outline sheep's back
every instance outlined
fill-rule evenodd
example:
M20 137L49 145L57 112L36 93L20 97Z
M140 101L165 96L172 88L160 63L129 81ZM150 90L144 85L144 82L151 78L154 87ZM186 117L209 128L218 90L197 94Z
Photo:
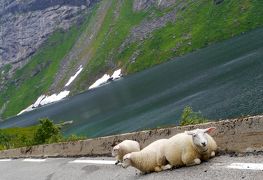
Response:
M166 165L166 159L164 155L164 147L165 143L169 140L165 139L160 139L156 141L155 141L147 146L139 152L133 153L134 154L133 161L134 162L133 166L143 172L151 172L155 171L155 167L163 165Z

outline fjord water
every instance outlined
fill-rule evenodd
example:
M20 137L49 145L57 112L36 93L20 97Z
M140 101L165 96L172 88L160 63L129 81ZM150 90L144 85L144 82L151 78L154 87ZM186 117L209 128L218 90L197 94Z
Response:
M0 123L1 128L20 126L26 126L37 124L39 118L47 117L51 119L56 123L67 121L74 121L66 129L64 133L67 135L74 133L93 137L134 131L142 129L168 125L174 125L179 123L178 120L182 111L185 106L190 106L196 111L200 111L206 117L212 120L216 120L263 113L263 29L258 29L248 33L194 52L182 57L175 58L167 63L162 64L136 74L128 76L104 86L86 92L62 101L10 119Z

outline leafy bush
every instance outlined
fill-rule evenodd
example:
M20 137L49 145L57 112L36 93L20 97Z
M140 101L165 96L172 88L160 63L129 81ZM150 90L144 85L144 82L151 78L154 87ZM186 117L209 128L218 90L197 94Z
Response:
M182 115L181 116L180 124L181 126L197 124L208 122L208 121L205 117L204 118L200 112L194 112L190 106L186 106L183 111Z
M34 136L34 143L37 144L51 143L58 142L62 139L61 131L59 127L52 122L51 120L47 119L43 119L41 120L40 121L40 125L37 130Z

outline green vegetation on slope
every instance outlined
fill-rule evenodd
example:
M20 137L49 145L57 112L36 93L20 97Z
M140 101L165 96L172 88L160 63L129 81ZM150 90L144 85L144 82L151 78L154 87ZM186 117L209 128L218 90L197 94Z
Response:
M132 8L133 4L133 1L126 0L121 2L116 0L113 0L111 5L108 10L102 26L96 37L94 39L91 46L93 50L93 54L90 56L90 60L86 67L84 72L80 76L77 83L77 92L83 90L87 88L87 84L92 80L99 75L108 71L112 71L115 68L120 67L114 60L117 52L122 43L128 35L131 28L140 23L146 16L147 12L133 12Z
M0 129L0 150L12 148L28 146L32 144L32 140L36 131L37 127L38 126L33 126L29 127L21 128L16 128Z
M57 71L58 71L61 60L68 54L70 50L88 22L89 18L88 17L82 25L75 25L67 31L59 30L49 37L49 39L45 43L32 58L29 63L19 70L15 74L12 81L8 83L6 89L0 92L0 107L6 102L8 102L6 108L6 109L2 115L4 119L18 113L23 109L27 107L35 101L42 94L46 93L53 82L55 76Z
M63 126L59 125L55 125L51 120L47 119L44 119L40 120L40 124L37 126L14 128L0 129L0 150L6 149L23 147L27 147L35 145L46 144L61 142L75 141L80 140L86 139L86 137L82 136L70 135L72 136L67 137L63 137L61 131L62 128L63 130Z
M226 1L216 6L211 0L192 1L188 0L184 1L187 5L177 11L175 22L167 23L165 27L155 30L149 38L131 43L126 45L121 52L119 51L122 44L128 36L132 28L142 23L155 17L160 17L169 12L183 1L179 1L172 7L161 9L154 7L138 12L132 11L132 1L124 1L121 3L113 0L106 17L99 32L92 45L93 53L84 72L78 80L76 88L74 92L79 92L87 89L88 85L101 76L103 73L110 72L115 69L121 67L125 74L137 72L169 60L174 57L177 57L212 44L232 37L256 28L263 25L263 11L260 10L263 8L263 3L259 0L252 1L248 0L243 0L239 1L235 0ZM136 52L139 54L133 62L131 62L132 57Z
M8 103L5 111L2 117L8 117L12 115L16 114L26 107L31 104L36 100L39 95L47 91L50 86L59 67L60 60L63 58L73 45L75 39L78 35L78 28L73 26L68 32L58 31L50 37L48 41L44 46L30 61L26 66L16 72L15 77L14 75L15 82L10 83L5 91L1 93L0 97L2 102L8 99Z
M193 1L183 10L178 11L175 23L169 23L164 27L154 32L152 37L141 43L134 43L128 48L121 55L118 61L122 61L127 64L131 54L130 52L140 51L140 54L136 60L136 63L128 64L127 71L129 73L137 72L149 67L171 59L171 58L181 56L187 53L206 46L213 43L227 39L263 25L263 2L259 0L252 1L248 0L239 0L241 1L233 0L225 1L219 5L214 5L213 1L209 0L202 0L200 1Z
M202 0L198 1L186 0L180 0L175 3L173 7L165 8L151 7L145 10L137 12L133 11L133 1L127 0L103 0L96 5L100 7L108 3L111 5L103 12L106 16L102 20L102 16L96 14L100 8L93 8L91 13L81 27L74 26L67 32L59 31L52 35L46 43L23 69L19 70L5 91L0 92L0 106L9 101L3 115L4 118L14 115L35 101L38 96L48 91L53 81L62 59L69 53L77 39L87 32L92 32L93 22L100 22L100 27L90 42L89 48L79 52L76 62L86 58L86 65L77 79L75 80L71 89L72 94L76 94L85 90L98 78L105 73L109 73L121 67L125 74L134 73L164 62L172 58L177 57L212 44L232 37L256 28L263 26L263 2L260 0L229 0L216 5L210 0ZM164 27L154 30L148 38L134 42L127 43L122 47L123 43L130 34L131 30L135 27L144 23L154 18L158 18L170 12L175 8L179 7L181 2L185 3L184 7L178 8L175 21L167 23ZM69 75L64 75L64 78L59 85L63 86ZM133 55L138 54L134 60ZM84 36L83 37L90 38L90 36Z

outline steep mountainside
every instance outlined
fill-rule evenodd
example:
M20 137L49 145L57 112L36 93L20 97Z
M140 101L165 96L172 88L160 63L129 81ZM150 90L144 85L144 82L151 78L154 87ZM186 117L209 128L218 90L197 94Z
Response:
M26 63L26 59L37 50L42 43L47 39L48 35L54 32L54 30L58 28L67 29L75 22L81 18L81 13L91 5L91 2L86 0L67 0L63 1L59 0L43 0L39 1L35 0L15 0L5 0L0 2L0 69L4 64L12 63L12 68L15 69L20 67Z
M169 60L173 57L177 57L219 41L230 38L263 25L263 2L259 0L231 0L227 1L221 0L201 0L197 1L189 0L102 0L95 3L90 3L96 1L68 1L46 0L50 3L36 3L36 0L14 1L6 0L0 9L1 40L0 45L0 76L2 88L0 95L0 113L4 119L16 114L36 101L41 94L49 95L66 90L72 95L85 91L94 81L106 73L111 73L117 69L121 68L124 74L134 73ZM24 66L15 73L11 79L4 80L15 64L22 60ZM81 68L83 68L79 75L69 86L65 86L69 79ZM41 23L36 23L35 19L44 21L45 28L41 27ZM88 7L90 7L85 14L81 13ZM21 31L16 30L18 26L22 27ZM26 58L33 53L32 57ZM7 64L12 61L12 65ZM19 24L15 26L10 24Z

